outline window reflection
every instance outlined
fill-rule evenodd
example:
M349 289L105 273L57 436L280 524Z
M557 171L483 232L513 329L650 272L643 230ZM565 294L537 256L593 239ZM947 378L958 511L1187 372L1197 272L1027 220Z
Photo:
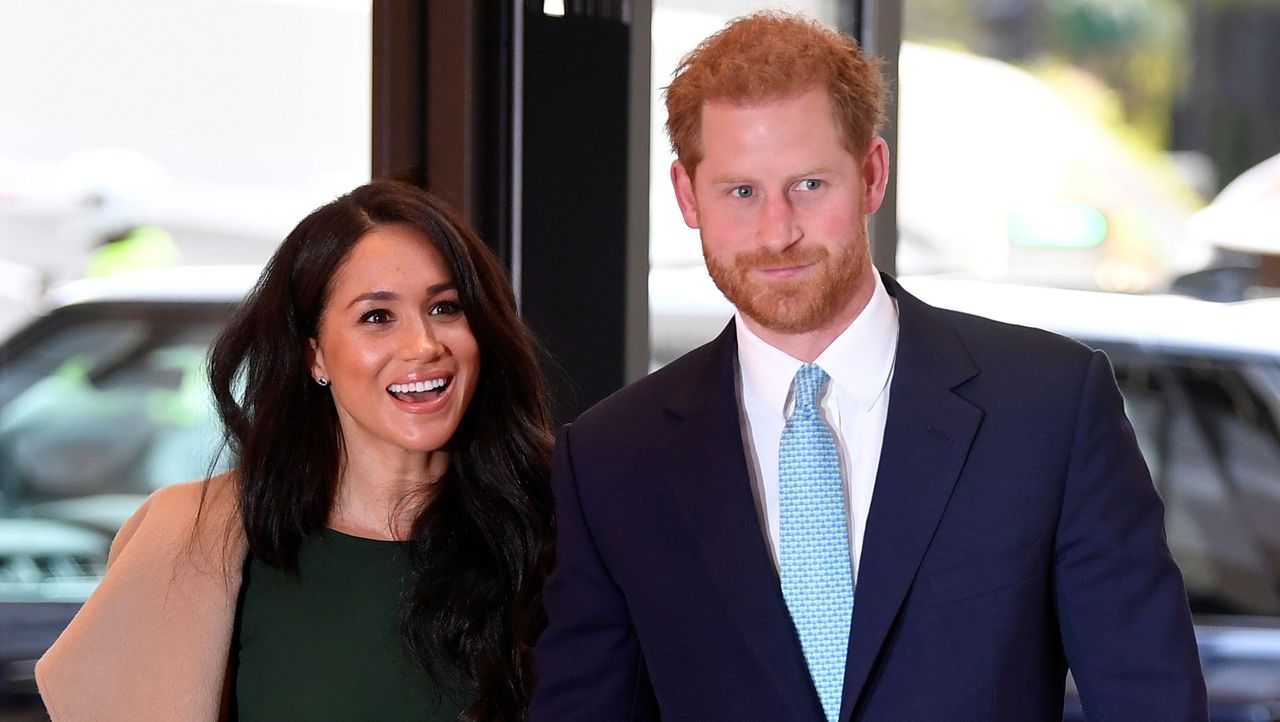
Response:
M1276 420L1280 396L1273 394L1280 368L1274 360L1201 356L1158 356L1122 350L1113 353L1118 381L1126 399L1126 408L1165 503L1169 544L1183 572L1194 612L1206 614L1238 614L1280 616L1280 527L1274 521L1280 517L1280 432Z

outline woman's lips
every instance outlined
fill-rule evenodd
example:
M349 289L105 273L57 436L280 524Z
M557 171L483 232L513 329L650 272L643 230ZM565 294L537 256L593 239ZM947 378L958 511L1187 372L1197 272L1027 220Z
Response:
M417 412L430 412L443 405L446 398L452 388L453 376L445 376L422 381L394 384L387 387L388 394L398 403L410 411Z

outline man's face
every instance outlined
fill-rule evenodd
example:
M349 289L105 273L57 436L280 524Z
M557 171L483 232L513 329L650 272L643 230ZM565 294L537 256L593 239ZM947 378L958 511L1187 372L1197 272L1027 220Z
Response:
M861 308L873 285L864 215L876 209L882 199L887 156L882 139L875 138L861 160L844 147L827 92L819 87L791 97L743 104L708 102L702 109L701 134L703 156L692 179L678 160L673 166L672 179L686 224L699 230L708 271L721 291L750 320L777 334L802 334L848 324Z

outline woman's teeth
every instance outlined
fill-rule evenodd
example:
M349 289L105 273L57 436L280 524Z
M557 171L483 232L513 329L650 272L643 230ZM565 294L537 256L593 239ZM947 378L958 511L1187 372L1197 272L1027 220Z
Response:
M436 378L431 380L405 384L393 384L388 387L388 391L394 394L407 393L419 393L441 389L447 385L448 381L446 378Z

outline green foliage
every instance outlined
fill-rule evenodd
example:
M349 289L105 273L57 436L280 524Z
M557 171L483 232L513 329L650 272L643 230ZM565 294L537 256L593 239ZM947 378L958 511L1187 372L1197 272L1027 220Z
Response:
M1169 143L1174 102L1189 73L1188 0L1029 0L994 3L989 0L908 0L904 6L904 39L988 55L1034 70L1067 65L1089 74L1115 94L1119 116L1106 121L1111 125L1123 125L1137 134L1137 144L1163 150ZM1237 0L1271 2L1280 4L1280 0Z

